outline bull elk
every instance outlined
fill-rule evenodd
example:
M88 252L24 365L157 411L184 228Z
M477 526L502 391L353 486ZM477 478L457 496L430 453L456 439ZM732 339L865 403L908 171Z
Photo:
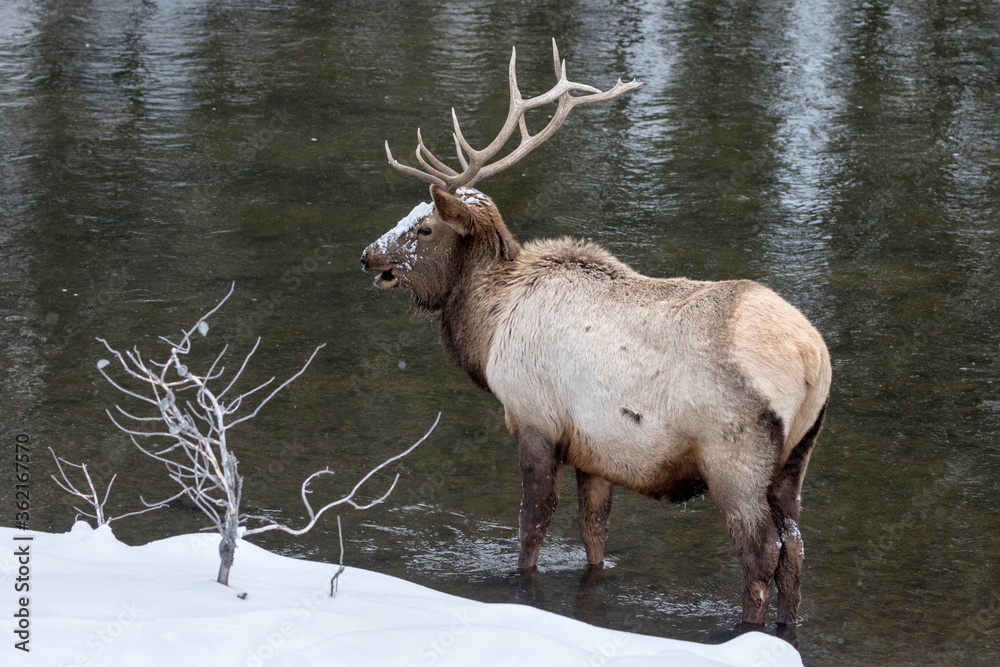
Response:
M800 600L800 574L804 548L798 525L802 479L824 417L831 379L830 359L822 337L798 310L763 285L747 280L713 282L643 276L594 244L568 239L530 241L521 246L509 231L492 199L472 186L512 165L552 135L574 106L612 99L641 84L619 82L607 91L569 81L553 40L557 85L543 95L523 100L516 81L514 52L509 65L510 105L501 133L485 148L477 151L468 144L452 111L459 172L432 155L417 132L416 158L422 170L397 162L385 144L391 166L430 184L431 203L422 203L362 253L363 269L377 273L376 287L409 289L417 309L437 314L443 351L479 386L495 394L504 406L507 426L516 441L523 486L519 523L519 571L533 570L559 497L563 464L576 468L580 531L589 566L602 566L614 485L678 503L708 490L736 548L742 572L742 620L747 628L763 624L773 586L777 588L778 626L794 627ZM525 111L555 102L559 104L545 128L532 136L526 127ZM521 142L510 154L488 165L517 128Z

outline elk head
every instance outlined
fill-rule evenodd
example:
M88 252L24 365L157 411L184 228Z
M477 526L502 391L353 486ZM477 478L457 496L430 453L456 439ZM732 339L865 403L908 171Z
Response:
M416 306L422 310L435 312L441 309L452 289L467 268L486 262L512 260L521 248L506 228L492 200L481 192L468 188L459 188L454 195L438 185L430 185L431 203L421 202L392 229L366 248L361 259L364 270L378 273L374 286L384 289L400 286L412 292Z
M515 259L521 248L507 229L491 198L472 187L478 182L511 166L555 133L574 106L611 99L642 84L636 80L624 84L620 78L615 86L606 91L567 80L565 59L561 61L553 38L553 54L557 83L550 91L524 100L517 85L515 66L516 52L513 48L509 68L510 104L506 121L497 137L483 150L475 150L464 138L453 107L452 115L456 152L462 171L457 171L437 158L425 146L419 129L415 156L422 169L402 164L393 158L386 140L385 148L389 163L398 170L429 183L432 203L420 203L391 230L367 247L362 256L363 270L380 273L374 283L379 288L405 287L411 291L418 307L433 311L440 310L453 287L469 268ZM541 131L533 135L526 129L525 112L554 102L558 103L554 115ZM512 152L491 164L487 164L505 145L517 127L520 131L520 144ZM587 93L574 97L573 91Z

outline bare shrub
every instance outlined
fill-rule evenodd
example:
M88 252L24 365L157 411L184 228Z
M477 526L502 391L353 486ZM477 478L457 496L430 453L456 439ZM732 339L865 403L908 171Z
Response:
M426 439L437 424L437 419L427 433L404 451L388 459L371 470L344 496L315 509L309 501L310 483L319 477L333 472L328 468L311 473L301 485L301 496L309 517L307 525L296 529L266 517L240 513L243 479L238 470L238 461L229 444L230 429L255 417L263 406L304 372L325 343L316 348L299 371L272 389L251 409L247 406L271 386L275 377L237 396L231 393L260 344L260 337L227 382L221 363L227 351L226 345L203 374L192 371L184 362L196 333L203 337L209 333L208 318L218 311L234 291L231 286L229 293L213 308L200 318L175 341L162 337L158 338L170 348L164 362L144 358L137 347L120 352L103 339L99 338L127 376L140 385L140 390L132 390L107 374L110 360L102 359L96 365L106 380L122 393L143 403L151 413L140 416L115 405L116 412L106 411L117 428L128 435L135 446L146 455L162 463L181 490L175 497L186 496L211 520L212 526L221 536L218 582L227 585L238 537L275 530L299 536L312 529L325 512L342 504L357 509L366 509L384 501L392 491L399 477L398 473L387 491L374 500L359 503L356 493L374 474L408 454ZM123 416L134 424L126 425L119 421ZM248 528L248 522L259 524Z

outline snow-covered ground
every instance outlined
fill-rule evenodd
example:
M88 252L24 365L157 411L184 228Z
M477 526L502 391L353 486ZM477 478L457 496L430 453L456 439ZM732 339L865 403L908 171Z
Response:
M239 543L228 589L213 580L218 567L218 535L183 535L132 548L118 541L107 526L96 529L78 522L68 534L51 534L0 528L0 606L5 623L0 665L174 667L382 665L475 667L496 665L557 667L726 666L772 667L802 665L799 655L788 643L760 633L749 633L722 645L711 646L602 629L523 605L481 603L452 596L385 575L349 567L340 577L337 597L329 597L330 580L337 566L277 556L243 540ZM30 654L15 649L22 597L27 597ZM28 545L27 582L14 551ZM30 586L30 592L15 592L19 577Z

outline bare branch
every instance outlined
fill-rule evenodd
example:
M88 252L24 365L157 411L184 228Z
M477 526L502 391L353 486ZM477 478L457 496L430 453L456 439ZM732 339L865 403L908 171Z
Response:
M162 421L162 417L157 416L155 417L140 417L133 415L122 408L116 404L115 407L121 414L133 420L138 421Z
M156 405L156 401L147 397L134 392L123 387L111 378L104 370L104 366L98 364L99 371L109 383L121 392L138 399ZM127 364L125 360L119 352L108 347L121 363L123 367L129 374L138 379L149 382L148 378L133 371ZM97 340L102 341L107 347L107 342L99 338Z
M221 367L218 374L213 374L216 368L228 349L228 344L225 344L219 354L214 360L205 376L205 382L221 377L226 367Z
M244 398L248 397L271 384L276 379L273 377L254 388L236 397L230 404L230 412L234 412L242 402ZM270 396L262 402L258 408L263 405L266 401L270 399ZM274 393L280 392L281 387L279 387ZM289 380L289 382L294 379L294 377Z
M105 491L103 501L99 496L88 470L86 464L76 464L58 456L50 446L49 450L53 457L62 480L53 475L51 477L61 489L90 503L95 513L88 512L74 506L79 515L95 519L98 526L111 523L116 520L142 513L163 507L169 500L150 506L143 501L147 506L145 509L113 517L107 517L105 513L105 507L108 501L112 487L117 475L113 475ZM89 494L79 491L69 479L64 465L81 470L90 490Z
M258 350L262 338L258 337L253 347L247 355L240 367L228 385L224 388L222 392L218 394L218 398L223 398L237 381L242 374L254 353Z
M231 285L229 291L217 305L199 319L189 332L187 332L185 337L188 338L205 323L207 324L207 319L221 308L234 292L235 288L235 280Z
M95 519L100 527L102 524L96 515L92 514L73 505L72 508L77 511L77 515L78 516L74 517L74 522L81 515L86 517Z
M382 502L387 498L394 488L399 478L397 474L390 488L381 496L375 500L363 505L357 503L353 499L361 486L375 474L390 464L403 458L426 440L439 423L441 414L440 412L431 427L423 436L404 451L388 459L371 470L356 484L349 493L337 500L330 502L317 511L313 511L307 499L308 485L315 478L323 474L333 474L328 468L312 474L302 483L302 496L311 520L302 529L294 529L282 524L274 523L250 529L245 532L244 537L273 530L279 530L295 536L301 535L311 530L322 515L328 510L340 505L348 504L357 509L366 509Z
M340 576L346 569L343 564L344 550L343 536L340 516L337 515L338 533L340 548L339 568L338 569L331 579L331 589L330 596L335 597L338 590L338 581Z
M164 506L186 494L183 488L182 490L170 497L158 502L151 503L147 502L140 494L140 500L147 508L152 509L158 508Z
M110 411L106 410L106 414L108 414L109 418L119 430L129 435L134 435L146 437L156 437L154 436L171 437L175 435L168 432L151 432L135 431L127 428L118 423Z
M261 402L253 412L230 423L226 427L231 427L254 417L265 404L279 392L293 381L303 374L320 350L327 345L324 343L317 347L309 358L305 363L300 370L279 386Z

